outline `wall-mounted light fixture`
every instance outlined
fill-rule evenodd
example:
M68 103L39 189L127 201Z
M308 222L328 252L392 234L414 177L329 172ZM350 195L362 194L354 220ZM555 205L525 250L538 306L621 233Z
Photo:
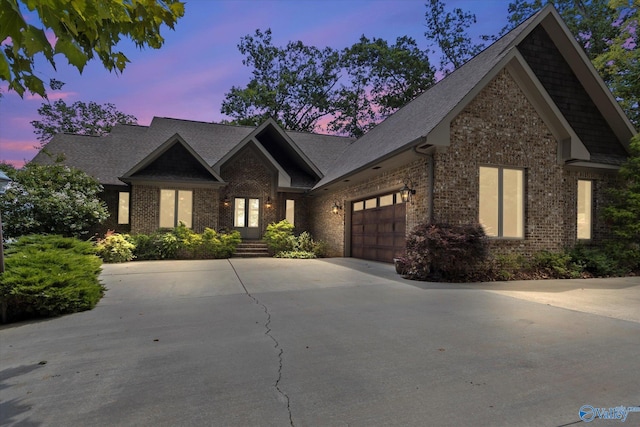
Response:
M405 178L404 181L404 185L400 190L400 192L401 198L403 202L407 202L411 200L412 196L416 194L416 191L413 187L414 183L407 178Z
M230 205L230 200L228 196L226 194L223 200L223 206L225 207L229 207Z
M342 206L340 205L339 204L337 200L334 200L334 203L331 209L331 212L334 214L338 215L341 209L342 211Z
M270 196L268 196L266 201L265 203L265 207L268 209L270 209L272 206L273 205Z

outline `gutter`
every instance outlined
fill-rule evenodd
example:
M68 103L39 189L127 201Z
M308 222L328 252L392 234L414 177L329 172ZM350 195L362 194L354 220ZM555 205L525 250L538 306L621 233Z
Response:
M435 147L431 146L421 151L418 150L418 145L415 145L413 148L414 153L427 159L428 175L427 198L428 205L427 218L427 222L430 223L433 221L434 213L433 203L435 182L435 174L434 169L435 161L434 157ZM421 139L426 143L427 139L425 136Z

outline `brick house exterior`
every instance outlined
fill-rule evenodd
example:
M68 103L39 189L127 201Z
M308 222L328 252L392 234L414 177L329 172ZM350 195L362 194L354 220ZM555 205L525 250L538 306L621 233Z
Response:
M67 163L95 176L105 187L104 198L112 215L104 227L130 233L148 233L184 218L197 233L206 228L240 230L244 238L260 238L268 224L290 217L299 232L307 230L329 245L331 255L361 257L389 262L403 251L406 234L421 222L482 223L490 235L493 252L530 254L542 250L558 250L584 239L595 244L608 236L601 210L607 188L612 185L617 170L628 156L628 141L636 132L554 9L549 5L357 140L333 136L285 131L271 119L257 127L241 127L155 117L150 126L119 125L99 143L93 138L58 134L48 145L48 151L65 153ZM51 161L41 153L33 161ZM411 189L404 201L401 190Z

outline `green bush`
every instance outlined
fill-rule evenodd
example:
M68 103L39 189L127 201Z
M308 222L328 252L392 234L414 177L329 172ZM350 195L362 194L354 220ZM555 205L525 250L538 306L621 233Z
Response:
M571 255L567 251L559 252L542 251L535 254L531 262L531 268L547 274L549 277L562 279L567 278L577 278L581 277L582 269L582 265L573 262Z
M267 245L271 254L274 255L280 252L289 251L293 250L293 246L295 241L293 232L294 226L286 220L283 220L277 223L272 223L267 226L263 239Z
M423 280L430 279L463 280L469 277L479 265L485 261L488 255L488 243L483 229L480 224L470 225L455 225L440 223L423 223L415 228L409 235L407 239L407 254L405 258L405 268L406 276L412 279Z
M104 288L97 279L101 269L101 259L95 255L95 249L93 243L52 235L28 235L7 246L4 272L0 277L0 301L3 321L37 317L53 316L91 309L97 304L104 292Z
M294 251L282 251L275 255L276 258L305 259L312 259L316 258L316 253L308 251L292 250Z
M103 239L99 239L96 243L96 248L97 254L104 262L111 263L118 263L131 261L134 257L133 252L136 246L128 240L131 238L125 234L114 233L110 230Z
M237 246L241 241L240 233L235 230L228 233L219 233L207 227L201 235L181 224L177 228L168 230L161 230L149 235L139 234L130 237L136 247L133 255L139 260L180 259L204 259L227 258L233 254Z
M584 245L576 245L569 253L572 263L579 266L584 271L596 277L605 277L618 275L624 272L620 265L619 260L611 256L607 251L594 247L588 247Z
M273 223L267 226L267 229L263 238L267 245L271 254L278 258L307 258L325 257L328 251L328 246L325 242L319 241L315 241L310 233L306 231L302 232L299 236L294 236L293 231L294 227L288 221L284 220L277 223Z

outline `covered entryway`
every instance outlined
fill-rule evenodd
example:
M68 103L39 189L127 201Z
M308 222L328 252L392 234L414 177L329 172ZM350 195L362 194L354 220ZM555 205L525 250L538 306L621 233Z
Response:
M234 198L234 229L239 231L243 239L260 239L260 202L259 198L239 197Z
M405 254L406 232L406 203L402 202L398 194L388 194L352 203L351 238L351 253L353 257L385 262L393 262L393 258Z

